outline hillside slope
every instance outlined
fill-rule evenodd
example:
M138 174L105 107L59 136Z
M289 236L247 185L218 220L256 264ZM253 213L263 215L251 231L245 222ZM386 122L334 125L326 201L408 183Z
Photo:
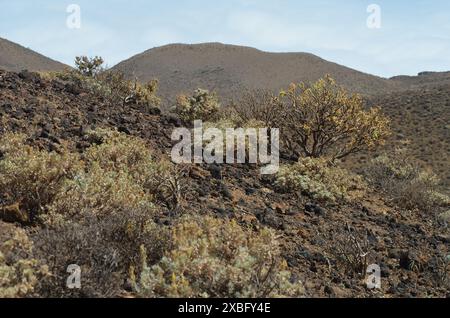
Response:
M311 54L303 53L268 53L253 48L215 43L206 43L193 45L175 44L151 49L116 65L114 69L122 71L129 77L136 77L142 81L158 78L161 84L161 94L166 100L173 101L175 96L181 92L188 92L199 87L217 91L225 100L234 97L243 87L252 88L262 88L276 90L285 87L290 83L304 81L308 82L317 80L326 74L330 74L340 83L353 91L368 94L381 93L394 89L398 83L360 72L322 59Z
M304 287L304 296L311 297L449 297L449 290L446 281L446 264L442 261L448 254L449 233L447 228L428 212L419 210L405 211L393 205L378 192L369 191L359 199L327 203L300 193L294 195L280 191L275 186L272 178L261 177L258 168L250 165L223 165L219 166L203 164L199 165L189 165L183 178L183 199L178 210L174 211L161 206L161 211L155 217L155 222L162 228L170 228L183 216L212 216L219 219L231 219L241 226L256 232L263 228L271 228L280 242L281 254L293 276L292 280L301 281ZM173 130L179 124L175 118L163 115L152 115L138 105L124 105L111 108L102 97L80 87L78 83L42 78L37 74L19 74L0 71L0 137L9 132L27 133L26 142L41 149L58 153L69 149L82 155L98 141L89 142L89 129L103 128L116 129L129 135L142 137L158 158L165 158L171 150L172 144L170 137ZM368 261L381 265L382 285L380 290L368 290L360 276L345 269L333 251L348 246L348 239L359 236L369 245ZM59 259L66 247L65 239L48 236L48 229L39 227L22 227L17 224L5 224L0 213L0 233L6 235L14 230L23 228L27 232L40 254L36 255L47 261L61 278L58 286L67 280L65 266L59 267L52 263L55 258ZM93 289L83 289L81 294L76 290L63 289L67 296L76 297L95 296L100 287L106 289L114 296L130 296L126 281L128 272L116 272L112 275L100 271L100 277ZM83 243L93 244L90 228L80 223L81 229L77 235ZM84 268L92 268L96 266L94 254L88 249L89 255L77 263ZM117 283L111 292L103 282L115 276ZM9 199L0 190L0 206L6 214L10 210L3 206L3 200ZM112 240L96 230L95 240ZM42 291L55 297L56 289L52 288ZM45 241L49 246L50 253L45 254ZM126 246L120 245L121 249L112 252L129 250ZM77 257L86 250L77 249ZM0 153L0 162L6 157ZM12 228L7 233L3 228ZM353 235L348 233L351 226Z
M67 65L60 63L31 50L20 45L2 38L0 38L0 68L9 71L15 71L17 72L22 70L37 71L58 71L68 67Z

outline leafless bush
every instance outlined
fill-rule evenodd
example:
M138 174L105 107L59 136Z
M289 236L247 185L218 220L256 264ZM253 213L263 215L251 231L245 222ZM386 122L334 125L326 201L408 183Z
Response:
M47 265L52 275L51 279L42 281L37 290L40 297L116 297L123 290L125 282L130 279L130 273L135 270L141 270L140 259L140 248L145 248L149 256L149 262L153 263L160 259L169 241L163 229L157 226L145 211L134 210L116 211L118 212L103 218L98 218L92 215L85 217L81 222L68 222L40 231L32 237L35 244L35 255ZM81 289L67 289L66 282L68 275L67 266L71 264L75 264L81 267Z
M359 233L353 229L347 224L345 228L340 232L334 233L332 239L333 243L329 251L333 256L337 263L338 267L342 269L346 273L363 277L366 275L366 272L369 265L370 249L370 245L366 235Z
M232 114L236 116L241 125L254 120L264 123L264 127L273 128L279 123L280 109L281 106L278 97L268 90L259 89L257 90L246 90L238 101L231 103Z

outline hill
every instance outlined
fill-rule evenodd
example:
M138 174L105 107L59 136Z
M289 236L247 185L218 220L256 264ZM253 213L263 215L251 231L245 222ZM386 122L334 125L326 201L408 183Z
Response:
M157 77L160 81L161 93L166 100L173 101L175 96L181 92L189 92L199 87L211 90L215 90L226 100L234 97L244 86L251 89L258 88L277 90L285 87L293 82L314 81L328 74L332 75L337 81L352 91L367 94L382 93L395 89L399 83L357 71L325 60L311 54L303 53L274 53L264 52L253 48L215 43L207 43L194 45L174 44L148 50L116 65L114 69L122 71L130 78L136 77L143 82Z
M9 71L14 71L18 72L22 70L37 71L58 71L68 67L67 65L60 63L31 50L20 45L2 38L0 38L0 68Z

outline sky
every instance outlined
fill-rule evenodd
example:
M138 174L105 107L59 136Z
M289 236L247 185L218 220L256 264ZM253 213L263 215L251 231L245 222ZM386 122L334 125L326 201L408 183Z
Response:
M102 56L110 66L153 47L174 43L189 43L216 42L249 46L272 52L309 52L331 61L368 73L386 77L398 75L414 75L422 71L450 71L450 1L443 0L270 0L71 0L0 0L0 36L72 66L75 55Z

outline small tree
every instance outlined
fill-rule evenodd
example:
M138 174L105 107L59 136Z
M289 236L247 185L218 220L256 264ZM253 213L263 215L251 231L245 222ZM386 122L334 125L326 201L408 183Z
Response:
M331 77L327 76L308 86L303 83L299 84L291 84L287 90L280 93L280 100L282 104L282 110L279 117L279 126L282 130L282 142L298 157L303 156L314 157L329 156L332 160L341 159L351 154L366 150L370 150L383 143L389 134L389 120L382 114L380 109L376 107L365 110L362 96L355 94L351 95L343 88L337 85Z
M220 107L220 104L216 93L211 93L207 90L202 89L198 89L194 91L193 96L181 95L177 96L177 101L173 111L183 120L187 122L191 122L195 120L209 120L214 118L217 114Z
M104 68L102 66L104 62L103 58L96 56L94 58L90 58L86 56L77 56L75 59L75 63L77 71L83 76L94 77L100 73Z

